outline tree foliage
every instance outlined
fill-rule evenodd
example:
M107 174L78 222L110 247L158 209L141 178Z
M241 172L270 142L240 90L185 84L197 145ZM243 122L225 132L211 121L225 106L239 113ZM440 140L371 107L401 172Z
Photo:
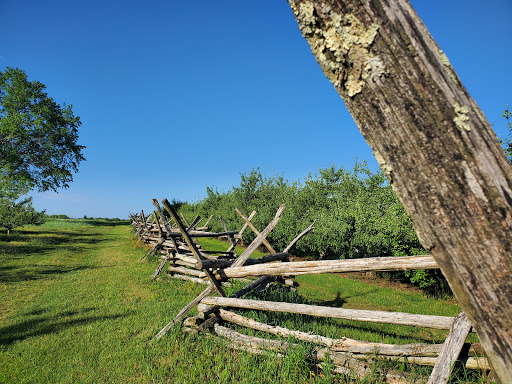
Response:
M509 136L505 139L501 139L501 143L509 161L512 162L512 137L511 139L512 133L512 113L509 109L507 105L502 115L507 121L507 127L509 131Z
M350 170L334 167L320 169L317 174L309 175L302 181L290 182L281 176L264 177L258 169L240 175L240 184L225 192L219 192L215 188L207 187L207 196L196 204L182 203L179 210L191 219L197 214L207 218L209 215L222 216L230 230L241 229L243 222L234 209L239 208L247 217L254 210L258 211L252 222L260 231L272 220L276 211L281 204L286 203L286 208L279 223L270 234L269 239L275 249L282 249L302 230L316 220L314 231L301 239L294 248L294 254L316 258L358 258L384 256L398 256L426 254L415 233L410 219L382 172L372 173L364 162L359 162ZM440 273L429 271L411 271L401 276L424 288L444 284L444 279ZM209 226L215 231L223 231L219 220L211 220ZM250 242L254 236L251 231L246 231L243 236L246 243Z
M36 211L32 205L32 197L22 197L30 191L30 186L26 181L14 180L4 175L0 176L0 226L7 229L9 235L13 228L20 227L29 224L39 225L43 223L46 217L44 211L40 212Z
M37 81L29 81L26 74L22 70L15 68L7 68L4 72L0 72L0 171L9 178L26 182L30 189L36 188L41 191L52 190L62 187L66 188L72 180L72 173L77 172L79 163L85 159L81 151L86 147L77 144L78 136L78 128L81 124L79 117L73 114L71 105L59 105L44 92L45 85Z

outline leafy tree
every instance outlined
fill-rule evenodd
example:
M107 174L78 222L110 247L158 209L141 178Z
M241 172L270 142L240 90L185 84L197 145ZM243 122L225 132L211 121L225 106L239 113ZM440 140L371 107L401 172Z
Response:
M352 170L334 167L320 169L317 174L307 176L304 180L290 183L281 176L266 177L257 169L240 175L240 185L220 194L215 188L207 187L207 197L196 203L180 203L179 211L191 219L197 214L203 217L222 216L229 229L240 229L243 223L235 212L236 207L248 216L252 210L258 211L252 222L260 231L272 220L279 205L285 203L287 207L277 225L268 238L275 249L283 249L290 240L315 220L315 229L297 243L293 250L294 254L317 258L360 258L382 256L398 256L426 254L416 235L410 218L382 172L372 173L365 162L357 162ZM449 292L441 272L429 270L399 272L395 274L433 293ZM223 231L219 220L212 220L208 226L214 231ZM244 242L249 243L254 237L251 230L243 233Z
M11 180L23 181L32 189L36 188L40 191L53 190L62 187L67 188L72 179L72 173L77 172L79 163L85 159L81 152L85 147L77 144L78 134L78 128L81 124L79 117L73 114L71 105L59 105L44 92L45 85L37 81L28 81L27 76L22 70L15 68L7 68L4 72L0 72L0 171Z
M512 113L509 109L507 105L502 115L507 121L507 127L509 130L509 136L508 138L500 140L504 150L506 154L509 161L512 162L512 139L510 135L512 135Z
M14 180L4 175L0 176L0 227L6 228L9 235L14 227L20 227L29 224L33 224L38 225L43 223L45 219L45 215L44 211L40 212L36 211L32 205L32 197L27 197L21 198L30 190L30 186L26 181Z

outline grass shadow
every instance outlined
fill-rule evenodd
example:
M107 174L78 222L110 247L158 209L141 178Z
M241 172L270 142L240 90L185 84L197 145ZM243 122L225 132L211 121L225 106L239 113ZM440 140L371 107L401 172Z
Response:
M81 265L77 266L47 265L31 265L27 266L0 266L0 282L7 283L13 283L25 281L37 280L47 278L56 275L90 269L102 268L103 267L85 266Z
M81 311L67 311L54 316L42 316L28 320L6 327L0 328L0 345L9 345L15 342L23 341L28 338L50 334L59 332L71 327L87 324L104 320L114 320L125 317L132 314L133 312L118 314L96 316L84 315L87 312L94 310L94 308ZM66 319L68 317L74 317L76 318ZM34 313L41 313L40 310Z
M55 250L56 247L71 252L79 252L85 250L87 245L94 245L108 240L105 236L99 233L83 234L77 234L61 232L57 235L51 232L41 231L36 234L48 233L54 236L36 236L30 232L26 235L16 235L11 237L7 236L0 236L0 254L8 255L15 258L20 255L29 256L34 254L38 255Z
M332 300L321 301L319 302L314 303L314 305L333 307L341 308L343 305L347 303L346 297L342 298L339 291L338 290L336 297Z
M8 259L13 260L18 259L22 259L33 254L42 254L50 251L54 249L54 247L48 246L11 245L0 244L0 254L7 255Z
M130 225L132 221L128 220L111 221L95 220L88 220L87 223L94 226L110 226L110 227L122 225Z
M358 294L346 295L342 297L339 291L337 292L336 297L332 300L319 301L313 300L308 300L308 304L322 306L333 307L340 308L348 302L347 298L348 299L359 297L364 297L372 294L378 291L378 289L374 288Z

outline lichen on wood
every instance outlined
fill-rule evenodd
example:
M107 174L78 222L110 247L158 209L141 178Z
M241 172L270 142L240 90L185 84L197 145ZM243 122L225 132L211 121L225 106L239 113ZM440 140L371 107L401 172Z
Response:
M445 53L441 50L439 48L438 53L439 53L442 64L448 67L451 65L449 60Z
M336 88L343 85L350 98L361 92L368 79L375 81L381 76L387 73L386 68L380 57L373 54L370 49L378 32L379 27L376 23L366 26L351 12L344 15L335 12L327 5L323 5L320 11L327 16L322 22L327 20L325 25L320 25L320 20L317 16L317 11L312 2L306 1L296 6L293 2L289 2L299 22L300 30L309 43L319 63L327 76Z
M467 123L470 119L468 115L469 111L468 107L464 106L460 106L458 102L453 105L456 115L457 115L453 120L459 128L464 129L468 131L472 131L470 127Z

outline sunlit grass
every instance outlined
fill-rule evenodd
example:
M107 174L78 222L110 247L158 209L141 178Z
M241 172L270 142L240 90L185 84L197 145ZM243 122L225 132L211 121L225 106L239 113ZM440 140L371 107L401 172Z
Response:
M10 235L0 234L0 383L83 383L113 382L132 383L314 383L351 382L345 377L314 369L306 353L311 346L304 343L283 359L265 356L256 356L227 348L222 340L209 335L183 335L176 326L160 342L152 342L153 336L205 287L185 282L162 279L152 282L149 277L158 264L157 260L137 263L146 250L136 244L128 225L111 226L87 220L58 220L39 227L27 227ZM456 305L416 294L375 287L341 276L319 275L298 278L301 286L297 292L287 292L277 288L258 298L357 308L398 310L406 312L454 315L459 311ZM361 324L296 315L253 312L245 314L268 323L334 337L344 336L374 341L401 343L419 341L432 342L442 340L443 335L394 326ZM202 241L204 247L211 250L214 240ZM240 287L236 285L227 289L228 294ZM217 246L225 250L228 243L222 242ZM421 375L423 368L412 368Z
M222 341L210 336L190 337L182 334L177 327L159 342L151 342L154 335L184 306L204 288L179 281L150 281L149 277L154 268L153 263L136 263L145 250L136 247L128 226L113 227L71 223L68 228L61 221L53 232L47 227L26 228L17 232L18 239L14 243L2 241L0 251L0 383L83 383L116 382L225 383L237 381L241 383L268 382L308 382L309 371L295 371L285 374L282 370L283 362L234 351L223 347Z
M38 227L30 226L25 227L25 229L37 231L37 228L50 229L68 229L77 228L85 226L90 226L92 225L90 221L82 219L54 219L47 221Z

